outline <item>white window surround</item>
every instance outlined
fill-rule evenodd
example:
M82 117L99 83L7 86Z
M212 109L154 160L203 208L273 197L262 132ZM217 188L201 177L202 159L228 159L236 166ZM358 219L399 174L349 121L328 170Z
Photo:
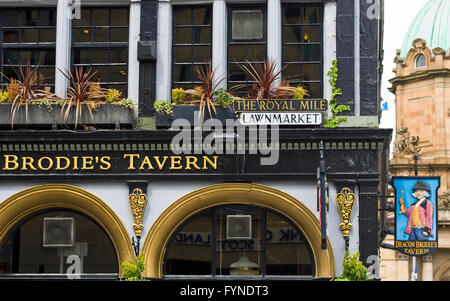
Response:
M215 71L216 79L225 78L227 74L227 12L226 5L230 3L240 4L257 3L267 3L267 56L278 62L282 62L282 45L281 41L282 37L282 3L324 3L323 32L323 97L328 99L331 95L331 88L326 75L331 66L331 62L336 59L336 2L324 0L301 1L297 0L269 0L265 1L255 0L246 1L238 0L192 0L188 1L176 0L159 0L158 18L157 53L157 59L156 100L170 100L171 98L172 34L172 5L181 5L212 4L213 15L212 26L212 64ZM226 80L222 80L220 87L226 87Z

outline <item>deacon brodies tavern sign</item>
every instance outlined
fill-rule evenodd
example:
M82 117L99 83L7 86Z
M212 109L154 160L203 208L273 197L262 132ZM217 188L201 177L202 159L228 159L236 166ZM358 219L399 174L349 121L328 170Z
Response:
M235 101L233 105L233 110L237 113L239 113L239 119L242 125L320 125L322 122L322 112L327 110L327 99L304 99L300 100L288 99L271 99L265 100L249 99Z

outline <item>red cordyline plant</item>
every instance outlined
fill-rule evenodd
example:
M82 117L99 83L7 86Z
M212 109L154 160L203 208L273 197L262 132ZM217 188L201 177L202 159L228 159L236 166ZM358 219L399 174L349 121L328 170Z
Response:
M38 66L32 68L29 60L24 68L21 66L17 69L20 71L14 70L18 79L10 79L10 84L17 86L17 94L13 99L11 105L11 128L13 125L14 117L20 106L24 105L26 113L26 122L28 122L28 107L30 100L35 98L35 91L38 87L37 78L37 72Z
M295 90L295 87L290 87L288 83L284 81L277 87L274 86L280 77L282 72L287 66L287 65L277 71L277 63L272 59L266 59L265 63L254 63L247 61L247 64L243 64L239 65L252 79L255 83L251 83L251 88L247 96L248 98L259 99L282 98L290 98Z
M60 70L64 75L70 82L70 86L67 91L68 99L66 103L62 106L61 113L66 121L69 116L72 107L75 106L75 129L77 128L78 120L81 119L82 113L83 104L85 104L92 119L92 109L88 102L91 94L89 89L92 82L92 79L96 72L94 72L90 69L85 71L82 66L74 66L74 72L69 71L65 73Z
M193 89L186 90L185 93L189 95L188 103L193 104L199 104L199 117L202 121L202 126L203 124L205 111L207 107L210 116L212 117L212 111L216 112L215 104L214 99L214 93L217 89L220 83L223 79L219 79L215 78L215 68L213 71L212 65L210 60L206 65L205 69L198 66L195 66L194 70L197 77L201 82L201 86L196 87Z

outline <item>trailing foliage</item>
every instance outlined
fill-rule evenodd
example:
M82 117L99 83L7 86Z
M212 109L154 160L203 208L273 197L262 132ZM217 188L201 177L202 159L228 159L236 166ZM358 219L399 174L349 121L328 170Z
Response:
M359 253L355 253L351 257L348 250L346 250L342 266L343 267L343 271L342 275L333 281L366 281L370 280L367 274L367 269L362 263L359 259Z
M121 263L121 275L120 279L123 281L143 281L145 280L142 275L144 271L145 267L144 259L143 258L143 254L141 254L135 258L135 260L126 261Z
M214 102L218 105L222 107L229 107L234 103L235 99L235 97L228 92L223 88L220 88L220 89L214 92L213 95L215 99Z
M158 100L154 102L154 108L157 113L171 115L173 114L172 104L170 103L166 100Z
M337 96L342 95L342 91L337 87L338 69L336 60L333 60L331 69L329 70L327 74L330 78L329 81L331 85L331 97L329 101L329 105L331 113L331 118L328 119L323 127L332 128L336 128L340 122L347 120L347 117L338 117L338 114L345 111L349 111L350 107L346 105L337 105Z
M111 103L118 101L120 101L122 98L122 92L116 89L108 89L108 93L107 93L105 98L106 102Z

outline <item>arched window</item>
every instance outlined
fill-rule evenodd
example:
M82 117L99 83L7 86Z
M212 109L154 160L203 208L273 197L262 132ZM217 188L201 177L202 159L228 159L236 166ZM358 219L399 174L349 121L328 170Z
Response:
M415 63L415 68L419 68L427 66L426 65L426 60L424 55L423 54L419 54L416 58Z
M199 212L179 227L170 239L165 253L163 270L165 278L174 275L207 275L212 277L219 276L266 276L287 275L312 277L315 273L314 261L311 249L302 232L292 222L282 215L272 210L262 207L243 205L228 205L210 208Z
M42 212L27 219L18 225L0 246L0 273L50 274L58 273L66 274L75 261L66 260L73 254L79 257L80 269L74 273L119 273L118 261L115 249L109 237L100 226L88 217L79 213L67 210L54 210ZM72 268L69 273L73 273Z

